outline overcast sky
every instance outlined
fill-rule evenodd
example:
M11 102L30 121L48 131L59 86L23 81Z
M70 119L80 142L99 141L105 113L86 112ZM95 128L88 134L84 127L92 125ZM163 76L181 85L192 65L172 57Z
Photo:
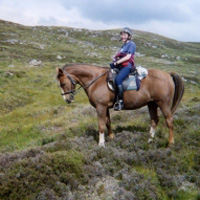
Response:
M43 25L48 26L50 25L92 29L94 30L120 28L127 26L134 29L156 33L176 40L183 41L200 42L200 0L0 0L0 19L19 23L25 25L35 26L36 25Z

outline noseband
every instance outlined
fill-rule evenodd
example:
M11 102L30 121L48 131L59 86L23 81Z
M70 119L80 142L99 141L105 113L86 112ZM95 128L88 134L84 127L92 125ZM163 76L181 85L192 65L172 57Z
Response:
M72 87L74 85L76 85L76 83L70 75L65 71L64 72L66 76L67 76L70 81L72 85L71 84L71 90L70 90L66 92L61 93L62 96L68 94L72 94L72 98L75 93L75 91Z

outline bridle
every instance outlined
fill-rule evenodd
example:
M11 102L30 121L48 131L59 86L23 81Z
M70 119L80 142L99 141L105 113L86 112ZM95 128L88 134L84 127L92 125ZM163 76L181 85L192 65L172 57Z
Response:
M71 98L73 99L74 97L78 92L81 88L86 89L90 87L93 83L105 74L109 72L108 71L112 70L110 69L107 70L107 71L103 73L93 80L86 86L81 86L76 90L74 89L76 84L77 84L69 74L65 71L64 72L66 76L67 76L71 83L71 90L61 93L62 96L67 94L71 94Z
M71 94L74 95L76 91L73 89L73 85L74 86L77 84L69 74L65 71L64 72L66 76L67 76L71 83L71 90L70 90L66 92L61 93L62 96L67 94Z

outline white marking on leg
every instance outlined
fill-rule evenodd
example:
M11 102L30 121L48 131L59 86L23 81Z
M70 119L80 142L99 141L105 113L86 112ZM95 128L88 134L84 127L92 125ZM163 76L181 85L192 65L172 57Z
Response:
M152 142L155 135L155 130L151 125L150 132L150 137L148 141L148 143L151 143Z
M104 133L99 133L99 146L101 146L105 147L105 140Z
M155 135L155 130L152 126L151 128L150 131L150 135L153 139Z

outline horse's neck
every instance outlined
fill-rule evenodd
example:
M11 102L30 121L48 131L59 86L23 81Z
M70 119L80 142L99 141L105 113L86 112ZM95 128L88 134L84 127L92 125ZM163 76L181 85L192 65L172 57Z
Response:
M99 69L98 71L98 68L93 68L95 69L85 66L81 66L83 67L75 67L71 69L73 69L71 73L77 78L77 82L82 86L86 86L91 83L91 81L95 79L100 73L101 75L101 70Z

